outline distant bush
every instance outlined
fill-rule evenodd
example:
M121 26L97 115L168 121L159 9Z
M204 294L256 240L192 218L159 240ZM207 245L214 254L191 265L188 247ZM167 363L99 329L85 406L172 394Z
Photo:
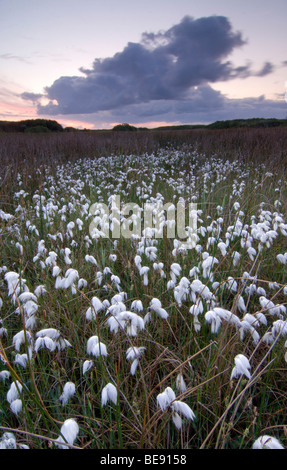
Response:
M42 127L47 129L50 131L63 131L63 128L57 121L53 120L39 119L34 119L36 120L30 120L22 121L22 124L25 125L26 129L29 128Z
M73 127L69 126L64 128L64 132L79 132L79 130Z
M127 123L122 123L124 124L121 124L114 126L112 130L115 131L137 131L137 129L136 127L131 125Z
M63 132L63 127L58 122L54 120L40 119L28 119L30 120L25 120L17 122L9 121L0 121L0 130L4 132L50 132L48 131L55 132Z

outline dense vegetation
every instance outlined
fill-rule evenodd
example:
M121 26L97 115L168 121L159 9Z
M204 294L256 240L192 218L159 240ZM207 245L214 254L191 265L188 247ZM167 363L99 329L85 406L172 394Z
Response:
M167 126L162 126L150 131L150 132L157 131L186 130L199 129L219 129L242 128L256 128L283 127L287 126L287 119L272 119L254 118L252 119L240 119L219 121L206 125L202 124ZM29 119L31 120L15 121L0 121L0 132L32 132L36 133L47 132L92 132L87 129L81 130L69 126L64 129L57 121L44 119ZM126 123L122 123L113 127L112 131L128 131L132 132L137 131L149 131L147 127L137 127ZM95 133L99 131L91 131Z
M63 128L58 122L54 120L40 119L28 119L30 120L16 121L0 121L0 132L32 132L40 133L43 132L62 132Z
M249 449L253 446L287 447L285 428L286 405L287 267L286 239L287 235L286 127L264 129L192 130L141 132L59 132L38 135L23 133L0 133L1 172L0 177L0 355L0 447L46 449L66 446L85 449ZM183 247L183 235L168 236L168 228L172 228L174 219L168 218L167 203L192 205L197 223L190 234L192 246ZM125 208L130 202L143 209L146 203L153 204L153 218L145 225ZM120 237L112 237L112 229L121 227ZM120 196L120 207L114 207L115 196ZM129 239L123 229L132 232ZM108 228L109 237L102 237Z

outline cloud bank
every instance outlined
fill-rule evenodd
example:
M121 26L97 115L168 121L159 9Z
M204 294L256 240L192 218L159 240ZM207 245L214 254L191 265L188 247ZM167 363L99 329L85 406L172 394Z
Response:
M148 120L166 119L177 120L181 116L189 118L193 115L199 115L226 109L228 101L222 94L212 89L210 85L217 82L252 76L263 76L273 72L273 64L266 62L258 72L252 71L250 65L235 67L227 58L235 49L245 45L241 32L234 32L228 19L223 16L213 16L196 19L186 16L180 22L167 30L156 33L144 33L139 43L128 43L124 49L113 56L103 59L95 59L91 69L80 68L81 76L61 76L50 86L45 88L45 93L41 96L31 93L23 93L22 98L38 103L37 108L38 115L102 115L109 119L115 120L120 117L129 122ZM249 101L243 105L248 108L253 104ZM269 107L272 103L263 103Z

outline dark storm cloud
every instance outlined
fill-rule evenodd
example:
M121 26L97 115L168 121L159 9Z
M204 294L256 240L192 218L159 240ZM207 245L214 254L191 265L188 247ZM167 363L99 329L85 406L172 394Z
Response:
M153 100L149 102L140 103L123 106L113 109L87 114L71 114L67 117L72 120L80 120L89 124L100 122L102 126L109 127L110 123L127 122L131 124L144 126L159 122L184 124L199 123L210 123L218 120L235 119L241 118L244 119L257 117L264 118L276 117L277 118L286 118L287 110L287 105L283 96L279 96L277 100L266 99L264 96L239 99L231 99L227 97L220 92L215 90L209 85L202 85L191 90L185 99L179 99Z
M31 101L35 103L37 103L38 100L42 98L43 95L42 94L38 94L29 92L25 92L20 95L23 99L25 99Z
M126 106L102 113L101 116L105 121L128 122L132 124L154 122L160 121L171 122L191 123L196 122L209 123L218 120L233 119L240 118L244 119L257 117L264 118L274 117L281 118L286 118L287 106L285 100L270 100L262 96L254 98L234 99L228 98L208 85L204 85L192 90L188 99L178 100L166 100L152 101L148 103Z
M155 33L143 33L141 43L130 43L120 52L109 58L95 60L91 69L80 68L82 76L63 76L57 79L50 87L46 87L44 97L50 101L45 105L38 104L38 113L54 115L96 113L94 112L113 110L130 105L138 105L163 100L188 100L193 87L200 86L237 77L248 77L251 73L249 66L235 67L226 58L232 51L245 43L240 32L234 32L228 18L221 16L213 16L196 19L186 17L166 31ZM33 96L24 93L22 98L33 99ZM268 73L267 63L262 70L262 74ZM273 67L269 63L269 71Z

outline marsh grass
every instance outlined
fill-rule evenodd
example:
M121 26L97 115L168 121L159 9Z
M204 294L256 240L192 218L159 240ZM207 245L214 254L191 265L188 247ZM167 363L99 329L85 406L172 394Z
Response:
M274 318L260 305L258 297L245 288L253 284L264 289L269 300L286 308L286 266L276 260L277 254L286 252L286 236L275 223L276 213L286 226L287 190L285 177L286 165L286 129L263 130L207 131L168 133L142 133L130 136L109 133L48 136L18 136L0 135L2 161L0 198L2 211L12 217L1 220L0 246L1 252L1 326L8 331L0 337L1 358L0 371L10 371L10 380L1 382L0 395L1 430L14 432L18 442L41 449L54 447L62 425L67 418L74 418L81 428L74 447L89 448L146 448L150 449L249 448L261 433L271 433L285 443L286 389L285 333L280 334L271 345L263 341L264 332L271 331ZM156 262L163 262L166 279L153 269L153 262L142 254L142 263L150 268L146 286L135 264L135 256L140 248L139 241L120 238L116 245L109 239L87 241L90 220L83 208L99 200L107 203L109 195L118 192L127 200L143 204L145 193L154 198L159 192L167 202L181 196L187 200L194 195L200 214L199 227L203 229L198 243L203 249L174 253L173 239L158 239ZM216 304L242 319L245 313L265 313L269 324L258 326L260 339L256 344L247 332L242 339L239 331L224 320L215 334L203 317L213 306L203 298L203 311L199 316L200 330L196 328L190 309L193 302L189 296L180 304L176 301L173 288L168 288L171 263L178 263L182 269L176 285L184 275L192 282L191 269L199 267L199 279L216 298ZM108 309L98 311L90 322L84 316L94 296L110 302L119 293L124 293L123 302L129 311L134 300L142 300L143 306L142 318L150 311L151 319L137 335L131 337L124 328L113 334L107 325ZM15 304L6 290L5 272L17 272L32 292L42 284L47 291L37 297L36 327L28 328L18 291ZM20 351L16 351L12 339L21 330L32 335L43 328L55 328L72 346L59 350L39 349L30 356L27 335ZM197 418L193 421L184 420L180 431L173 425L170 410L162 412L155 399L166 387L172 387L178 399L188 404ZM57 290L51 266L45 262L50 251L55 251L62 277L69 268L75 269L87 285ZM271 213L271 228L276 231L276 238L270 244L262 243L261 251L257 249L260 243L253 234L252 244L257 250L253 260L248 254L244 242L251 233L251 224L264 222ZM252 379L230 380L234 357L240 353L249 358L252 365ZM22 409L18 414L12 413L6 398L11 383L16 381L24 385L20 394ZM107 346L108 356L89 357L86 350L87 340L94 335ZM101 407L101 390L110 381L117 387L118 401ZM128 347L145 347L134 376L130 374L131 363L125 359ZM76 385L76 393L64 407L59 400L64 384L69 381ZM206 251L217 261L206 278L201 271L201 252ZM152 298L158 298L169 316L165 321L149 309ZM109 274L104 275L101 284L96 276L107 268L121 280L119 289ZM17 352L29 356L26 368L15 362ZM226 233L230 235L226 254L222 255L217 244L227 240ZM180 392L177 387L178 373L184 378L186 389ZM84 374L82 367L87 358L93 361L93 367ZM238 286L235 292L228 288L227 281L231 277ZM246 311L238 310L239 296L244 296ZM46 251L35 261L41 239ZM85 262L86 253L95 257L97 265ZM68 234L67 223L75 222L72 235ZM69 265L63 250L68 247L71 251ZM81 231L75 224L79 217L84 223ZM237 263L232 259L235 251L240 255ZM282 310L282 318L286 321L286 311ZM116 255L116 261L111 261L110 254Z

